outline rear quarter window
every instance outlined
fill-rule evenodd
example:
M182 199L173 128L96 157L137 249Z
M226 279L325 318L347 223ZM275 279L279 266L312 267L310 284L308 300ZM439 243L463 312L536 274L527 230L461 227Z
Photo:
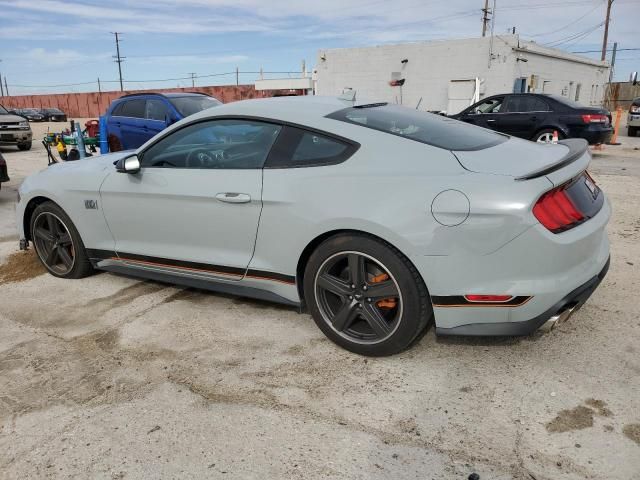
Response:
M449 118L394 105L382 104L377 104L373 106L351 107L334 112L326 117L394 135L448 150L478 150L494 146L507 140L507 136Z

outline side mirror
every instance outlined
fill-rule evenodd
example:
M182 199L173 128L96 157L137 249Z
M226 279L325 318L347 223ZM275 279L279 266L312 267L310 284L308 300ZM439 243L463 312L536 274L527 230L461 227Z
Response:
M632 72L630 76L630 80L629 80L632 85L637 85L638 81L637 79L638 75L638 72Z
M132 154L119 160L116 164L116 170L121 173L125 173L134 174L139 172L141 167L140 162L136 154Z

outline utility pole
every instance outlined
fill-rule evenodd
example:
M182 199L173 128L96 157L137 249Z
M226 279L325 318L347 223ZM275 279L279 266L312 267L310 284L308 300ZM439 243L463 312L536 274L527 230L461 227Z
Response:
M189 74L191 77L192 83L192 87L195 87L195 79L196 73L194 72L190 72Z
M614 69L616 57L618 43L614 42L610 67L609 84L611 84L613 77L614 73ZM611 88L611 85L609 85L609 88Z
M121 32L110 32L115 35L115 41L116 45L117 55L113 57L113 58L117 59L115 61L118 65L119 76L120 86L121 91L124 91L123 84L121 65L121 64L124 60L127 57L121 57L119 47L119 41L120 43L119 35L121 35Z
M2 97L4 97L4 90L2 84L2 76L0 73L0 92ZM1 62L2 62L1 58L0 61Z
M98 90L101 95L101 85L99 77L97 79L98 86Z
M236 67L236 72L235 70L236 78L236 86L240 85L239 84L239 69L240 68Z
M6 96L10 96L8 87L7 83L7 79L5 74L4 78L5 92Z
M482 37L486 37L487 28L489 24L490 19L489 15L493 14L489 8L489 0L485 0L485 4L483 9L481 11L483 12L482 25Z
M606 57L607 47L608 34L610 18L610 14L612 6L614 0L607 0L607 8L604 29L603 43L601 57L601 61L605 61Z

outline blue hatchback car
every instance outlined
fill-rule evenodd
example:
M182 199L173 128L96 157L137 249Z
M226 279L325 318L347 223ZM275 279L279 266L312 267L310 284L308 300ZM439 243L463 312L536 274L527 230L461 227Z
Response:
M126 95L115 100L111 104L105 116L107 129L109 148L111 152L137 148L168 126L190 115L222 104L219 100L204 94L194 93L142 93Z

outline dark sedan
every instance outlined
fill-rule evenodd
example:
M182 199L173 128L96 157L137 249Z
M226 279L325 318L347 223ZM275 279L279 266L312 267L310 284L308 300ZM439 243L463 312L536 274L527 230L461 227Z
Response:
M554 131L558 132L559 139L568 138L584 138L591 144L607 143L612 135L611 116L608 110L598 107L587 107L562 96L547 94L525 93L527 94L513 94L495 95L487 98L450 117L463 121L518 137L540 142L551 142Z
M31 122L40 122L45 120L44 115L40 113L38 109L32 108L24 108L20 109L13 109L8 112L16 115L21 116Z
M64 112L57 108L44 108L39 111L44 117L45 121L54 121L67 122L67 116Z

